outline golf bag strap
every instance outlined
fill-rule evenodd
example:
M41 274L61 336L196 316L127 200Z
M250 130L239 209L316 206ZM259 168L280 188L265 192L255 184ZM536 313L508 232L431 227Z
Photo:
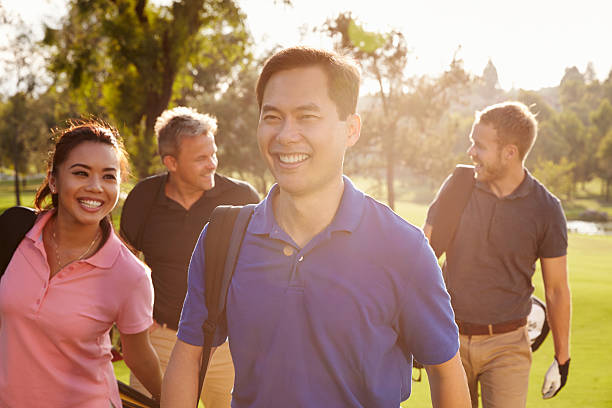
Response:
M33 227L38 215L35 210L27 207L17 206L7 209L0 217L0 278L3 275L14 253L28 231Z
M211 214L208 225L204 244L205 256L205 266L206 272L204 277L205 287L205 298L208 316L202 326L204 339L199 377L198 398L201 392L209 361L215 333L218 323L224 315L227 293L233 275L241 245L255 205L250 204L243 206L218 206Z
M473 166L457 165L449 179L445 188L439 194L436 215L432 226L431 241L431 245L434 250L436 257L440 257L447 249L453 239L461 218L463 212L468 202L474 187L475 182Z

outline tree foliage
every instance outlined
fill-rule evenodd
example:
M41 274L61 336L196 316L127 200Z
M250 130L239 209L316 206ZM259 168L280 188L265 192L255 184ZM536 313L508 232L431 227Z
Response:
M47 133L46 126L46 107L40 102L44 100L39 94L46 84L46 79L41 73L43 58L33 39L32 32L19 17L8 14L0 5L0 21L2 25L2 32L6 35L7 45L0 49L0 63L4 69L4 73L0 78L0 87L3 91L4 101L0 102L0 161L9 165L14 170L14 188L16 206L21 204L20 176L28 171L30 166L41 168L40 160L36 160L46 148L45 137Z
M376 98L362 104L361 111L364 115L361 146L365 146L364 155L356 161L361 165L365 162L368 167L383 165L385 176L388 206L394 208L396 199L395 184L399 166L406 166L418 173L438 172L441 166L447 171L452 157L436 154L447 151L438 142L446 138L434 138L452 129L448 121L443 120L451 104L457 97L457 89L468 82L469 78L463 69L461 61L453 58L448 70L438 77L407 77L406 72L410 54L407 41L400 31L392 30L386 33L368 32L355 21L350 13L342 13L334 19L327 22L324 29L335 40L338 49L350 52L360 64L365 77L375 81L377 88ZM445 160L439 160L441 155Z
M534 176L540 181L554 194L558 197L564 199L571 199L574 184L573 177L573 169L575 165L566 158L564 156L558 163L548 160L539 162L534 171Z
M70 0L68 13L60 29L47 28L44 42L52 49L53 55L49 68L58 76L56 86L66 88L69 95L79 101L83 113L92 113L108 117L119 125L128 140L128 146L139 176L145 176L150 172L155 149L154 124L156 119L183 90L191 88L203 91L215 91L221 79L229 76L245 56L249 38L244 26L244 17L233 0L188 0L176 1L167 6L153 6L145 0Z
M612 182L612 127L602 139L598 147L597 156L596 155L599 164L601 178L605 180L604 194L606 201L610 201Z

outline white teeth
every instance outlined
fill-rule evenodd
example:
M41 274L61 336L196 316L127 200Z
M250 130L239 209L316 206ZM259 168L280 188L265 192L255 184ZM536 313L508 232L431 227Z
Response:
M306 160L309 156L306 154L300 153L298 154L279 154L279 159L282 163L291 164L299 162Z
M91 208L97 208L101 206L102 204L102 202L101 201L93 200L79 200L80 203L85 206Z

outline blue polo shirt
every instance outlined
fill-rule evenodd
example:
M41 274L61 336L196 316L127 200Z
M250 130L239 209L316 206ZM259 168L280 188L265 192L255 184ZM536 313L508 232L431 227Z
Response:
M232 403L233 408L282 406L301 407L396 407L410 395L412 356L424 364L440 364L452 358L458 350L458 335L450 302L436 259L421 230L406 222L387 207L361 192L345 176L343 197L331 224L301 249L279 226L274 217L271 198L278 193L278 186L274 186L265 200L256 207L244 239L227 300L227 325L218 331L216 344L220 345L228 335L236 372ZM188 288L177 336L188 344L203 345L201 326L207 315L204 300L204 229L193 253L189 269Z

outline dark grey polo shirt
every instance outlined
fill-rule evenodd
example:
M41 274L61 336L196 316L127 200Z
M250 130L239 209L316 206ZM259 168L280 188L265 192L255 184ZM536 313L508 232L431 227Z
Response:
M136 249L144 254L145 261L152 271L152 279L155 293L154 308L154 319L161 324L166 323L171 329L177 329L181 311L187 288L187 272L193 249L200 234L214 208L220 205L241 205L260 202L259 196L255 189L247 183L215 174L215 188L205 192L188 210L167 196L161 185L166 183L167 173L144 179L135 186L126 199L122 211L120 228L122 237ZM150 207L149 215L142 214Z
M445 279L457 320L471 323L492 324L514 320L528 316L531 306L530 298L533 292L532 277L535 271L535 263L538 258L551 258L567 255L567 233L566 220L559 200L526 171L526 177L514 192L503 198L496 197L487 184L477 181L474 189L462 216L454 239L447 251L444 271ZM428 213L427 223L433 226L436 213L437 201L433 201Z

